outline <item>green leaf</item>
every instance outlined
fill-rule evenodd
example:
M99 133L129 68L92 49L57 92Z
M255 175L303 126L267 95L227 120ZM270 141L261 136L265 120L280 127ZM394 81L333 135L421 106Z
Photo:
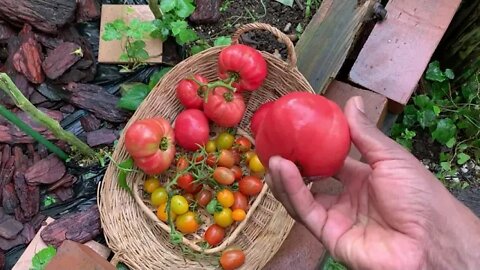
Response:
M433 107L434 114L437 116L439 116L441 112L441 111L440 107L439 107L435 105Z
M457 138L453 137L451 138L447 141L445 145L449 148L451 148L455 145L456 141L456 139Z
M126 170L131 170L133 167L133 159L131 158L129 158L118 164L119 173L118 176L118 183L121 188L132 194L132 191L130 187L129 187L126 179L129 172Z
M469 146L467 144L463 143L461 144L460 144L456 147L458 147L458 150L462 151L466 151L464 150L468 149Z
M476 79L475 80L471 80L465 83L461 86L461 93L464 98L469 102L472 102L477 96L478 90L480 86L477 82Z
M456 131L456 127L452 120L448 118L446 119L441 119L437 124L436 128L433 132L432 134L432 138L443 144L445 144L451 140L451 138L455 137Z
M195 10L195 6L192 4L192 0L177 0L176 13L180 18L186 18L191 15L194 11Z
M444 98L448 93L450 89L450 83L447 81L441 82L433 81L435 82L431 82L429 89L430 89L431 95L434 100L438 100Z
M392 127L390 132L390 136L393 138L395 138L400 137L405 130L406 128L405 126L399 123L395 123Z
M416 135L416 133L417 132L406 129L405 132L403 132L402 136L406 139L412 140Z
M439 61L435 61L431 63L430 63L426 72L426 79L429 80L433 81L442 82L446 80L447 78L440 68L440 64Z
M172 10L177 6L177 0L161 0L160 3L160 8L164 14L165 13L170 12Z
M118 19L114 21L105 25L104 32L102 36L102 39L106 41L118 40L122 40L123 34L127 29L128 28L123 20L119 19Z
M439 159L442 163L443 162L447 161L451 159L451 154L449 153L445 153L444 152L440 153L440 155Z
M440 165L441 169L445 171L449 171L451 170L451 166L450 162L441 162Z
M413 98L414 104L420 108L423 109L429 109L433 107L433 103L429 97L425 95L418 95L414 97Z
M468 160L470 160L471 157L467 154L463 153L459 153L457 156L457 164L461 165L465 164Z
M176 36L180 34L180 33L186 29L187 29L188 25L186 21L182 20L178 20L170 23L171 30L174 36Z
M300 23L296 26L295 30L297 34L302 34L304 30L304 29L301 23Z
M45 248L36 253L32 259L32 270L41 270L45 269L46 266L52 259L56 254L56 250L53 246L49 246Z
M148 59L149 55L147 51L145 50L146 44L143 40L137 40L133 42L126 48L129 57L138 61L144 61Z
M448 79L453 80L455 77L453 70L449 69L446 69L444 75L445 73L445 75Z
M116 266L116 269L119 270L129 270L129 269L126 265L122 263L118 263Z
M214 42L214 46L222 46L231 45L232 41L231 37L221 36L219 37L217 37Z
M191 29L185 29L179 33L176 39L176 40L179 45L183 45L194 41L198 39L198 34L197 36L196 32Z
M129 92L133 90L135 90L142 87L142 85L146 85L145 84L138 82L128 82L120 85L120 92L122 96L123 96Z
M127 53L122 53L120 56L119 60L123 62L125 62L129 61L129 58Z
M170 33L169 26L164 20L154 20L153 23L155 29L151 32L150 36L153 38L158 38L164 41L167 39Z
M148 85L142 84L137 84L130 90L123 95L120 99L117 104L117 107L128 110L135 111L140 105L146 97L150 91L150 89Z
M292 7L293 5L294 0L274 0L286 6Z
M434 111L430 109L426 109L422 111L421 110L418 114L418 118L417 119L421 127L424 128L430 127L435 125L436 123L436 116Z
M407 127L411 127L415 125L417 121L418 117L417 116L417 109L412 105L406 105L404 111L402 123Z
M150 90L154 88L160 80L166 73L172 69L171 67L166 67L156 72L150 77L149 82L148 88L150 89Z
M191 47L190 50L191 55L194 55L198 53L207 49L208 48L204 45L195 45Z
M53 197L49 195L45 197L43 201L44 208L45 207L47 207L56 203L56 199Z

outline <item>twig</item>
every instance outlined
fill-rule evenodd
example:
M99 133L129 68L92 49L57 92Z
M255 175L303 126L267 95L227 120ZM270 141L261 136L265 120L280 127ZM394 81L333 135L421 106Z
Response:
M301 10L304 10L304 5L303 7L302 1L298 0L295 0L295 2L299 7Z
M69 157L66 153L39 133L33 129L14 114L4 107L5 106L0 105L0 115L2 116L16 126L22 131L36 140L40 143L44 145L47 149L56 154L59 158L66 161Z
M35 107L22 93L13 82L8 75L4 73L0 73L0 88L15 102L16 106L23 110L32 118L46 127L53 133L55 137L68 143L81 153L87 157L95 159L96 158L100 158L95 151L79 139L72 133L64 130L61 126L59 122L53 119Z
M163 13L159 6L159 0L149 0L148 2L150 10L151 10L154 15L155 18L157 19L161 19L163 17Z

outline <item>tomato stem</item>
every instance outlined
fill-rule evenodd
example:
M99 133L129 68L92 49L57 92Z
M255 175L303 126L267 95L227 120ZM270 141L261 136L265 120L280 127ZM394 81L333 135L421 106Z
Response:
M163 137L161 140L160 145L160 150L162 151L166 151L168 149L169 145L169 141L167 137Z

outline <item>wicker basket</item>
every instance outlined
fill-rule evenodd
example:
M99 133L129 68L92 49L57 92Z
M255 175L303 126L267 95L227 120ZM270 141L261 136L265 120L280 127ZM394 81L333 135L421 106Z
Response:
M200 254L185 254L185 250L169 242L169 234L149 208L143 203L139 190L139 180L144 178L143 173L131 173L127 180L134 189L134 198L117 185L118 169L111 163L98 192L98 202L102 224L108 246L116 253L113 262L123 262L133 269L217 269L212 263L219 258ZM253 205L257 209L250 209L248 219L239 225L225 241L226 245L235 244L243 249L247 259L242 269L258 269L263 267L276 252L288 234L294 222L266 186ZM233 43L238 43L241 35L247 31L264 30L271 32L287 45L288 55L287 63L266 52L261 52L268 64L268 75L262 87L256 91L244 95L247 107L244 117L238 128L250 133L249 125L252 115L259 106L267 101L274 100L292 91L314 91L296 67L296 57L293 44L287 36L277 29L267 24L254 23L246 25L237 30L232 39ZM175 95L176 84L185 77L198 72L210 80L217 79L217 60L222 47L214 47L188 58L180 63L167 73L145 100L127 124L127 128L134 120L156 116L161 116L173 123L176 117L183 109ZM113 156L114 160L119 161L124 160L127 156L122 135Z

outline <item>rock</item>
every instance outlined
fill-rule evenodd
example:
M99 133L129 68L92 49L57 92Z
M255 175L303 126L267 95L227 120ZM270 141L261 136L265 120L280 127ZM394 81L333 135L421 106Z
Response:
M50 154L47 158L43 159L36 163L26 171L25 176L26 181L31 185L40 184L51 184L61 179L65 175L66 169L64 163L60 160L54 154Z
M36 84L41 84L44 80L44 76L42 72L41 64L43 59L41 46L36 40L30 25L26 24L22 30L19 35L20 43L19 48L13 56L13 64L15 68L18 72L23 74L29 81ZM0 6L1 9L1 3Z
M10 38L16 34L15 32L9 25L2 21L0 21L0 43L6 43L8 40Z
M76 0L2 0L0 3L0 17L14 24L21 26L25 23L29 23L35 28L47 33L55 34L61 28L68 23L73 21L75 14L76 4Z
M45 59L42 64L43 70L48 78L54 80L62 75L71 67L83 57L83 51L80 46L74 43L70 42L65 42L58 45L54 50L50 51Z
M194 13L189 18L192 23L199 24L209 24L218 22L220 18L220 10L221 0L195 0L196 6Z
M20 172L15 172L14 179L15 191L20 203L20 210L18 206L15 213L17 220L22 222L29 221L39 212L40 196L40 191L38 186L27 185L26 179L24 174Z
M5 212L5 213L10 214L14 214L15 210L18 206L19 205L19 201L16 194L14 185L13 183L9 183L3 187L2 196L2 205Z
M79 22L85 22L97 19L99 19L101 14L100 7L100 6L97 0L78 0L77 2L76 21Z
M86 210L82 212L68 214L61 217L60 219L56 220L47 226L41 233L41 237L46 244L58 247L66 240L70 240L82 243L84 243L94 238L100 234L101 227L100 224L100 217L97 205L93 205Z
M292 25L290 22L288 23L287 23L283 30L283 32L287 33L288 32L289 32Z
M61 269L78 270L92 269L101 270L114 270L117 268L110 263L93 250L85 245L81 244L71 241L67 240L58 248L56 256L54 257L46 267L45 270L57 270Z
M119 98L107 92L103 87L91 84L84 84L70 83L64 89L71 93L68 98L68 102L76 106L91 112L98 118L108 121L118 123L125 122L129 118L129 114L126 112L117 108L116 105L118 102Z
M15 239L18 234L22 231L24 227L23 224L13 218L12 216L8 215L4 215L0 220L0 237L7 239Z
M87 144L92 147L102 145L108 145L113 143L118 137L118 133L114 130L109 129L105 128L100 129L95 131L89 132L86 134L87 138Z
M8 239L0 238L0 249L6 251L6 250L10 250L12 248L26 243L25 238L21 235L23 234L18 234L16 237L16 238L10 240Z
M84 131L89 132L94 131L100 128L101 125L101 121L92 114L88 114L80 119L80 121L81 125L84 130Z

